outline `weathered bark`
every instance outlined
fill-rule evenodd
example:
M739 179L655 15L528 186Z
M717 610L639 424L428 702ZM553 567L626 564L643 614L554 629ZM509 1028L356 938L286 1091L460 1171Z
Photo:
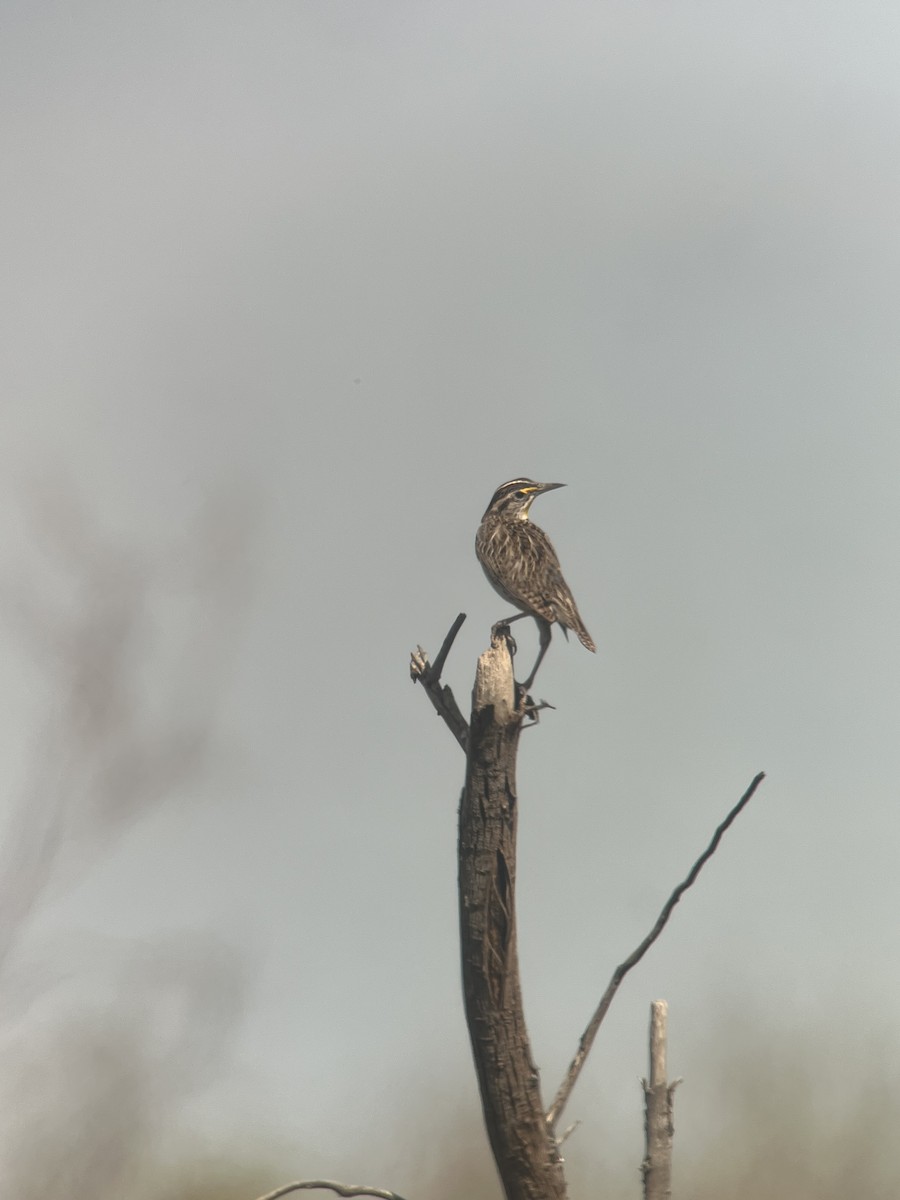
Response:
M487 1132L507 1200L565 1200L566 1186L556 1140L544 1115L537 1070L534 1064L524 1019L518 967L514 897L517 812L515 764L522 714L516 711L512 664L505 640L497 637L478 663L468 740L466 782L459 811L459 883L462 968L466 1013Z
M665 1001L655 1001L651 1006L650 1049L650 1080L642 1080L645 1098L645 1156L642 1166L643 1183L645 1200L671 1200L672 1145L674 1132L673 1113L673 1095L677 1081L670 1086L666 1079L667 1019L667 1005Z

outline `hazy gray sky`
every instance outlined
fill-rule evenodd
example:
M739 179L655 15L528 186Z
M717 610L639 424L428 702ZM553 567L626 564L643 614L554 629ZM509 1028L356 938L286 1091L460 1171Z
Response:
M894 4L780 3L199 4L61 4L5 3L0 11L3 310L0 527L10 576L27 573L38 493L148 560L186 544L202 510L224 491L246 542L248 594L213 654L217 706L209 773L141 824L43 922L49 936L76 930L134 941L163 935L231 949L251 975L233 1055L191 1119L301 1140L310 1155L297 1172L337 1174L360 1139L385 1144L381 1185L406 1189L397 1113L406 1092L444 1090L449 1108L476 1102L459 996L455 906L455 821L463 758L407 676L408 652L419 641L434 653L458 610L469 614L445 674L464 703L491 622L505 614L474 559L473 531L496 484L518 473L569 484L532 510L554 540L598 654L556 637L535 691L556 705L521 746L519 920L527 1018L549 1096L606 981L758 769L769 778L656 949L624 986L569 1110L593 1142L621 1118L640 1157L639 1090L649 1000L668 998L683 1136L701 1136L702 1054L712 1023L746 1028L758 1012L798 1029L848 1020L860 1035L900 985L898 938L900 367L900 17ZM20 796L53 688L11 628L5 633L3 795ZM150 617L161 631L178 626L179 588L167 584ZM201 617L210 640L220 629L214 601ZM521 626L521 652L530 661L537 637Z

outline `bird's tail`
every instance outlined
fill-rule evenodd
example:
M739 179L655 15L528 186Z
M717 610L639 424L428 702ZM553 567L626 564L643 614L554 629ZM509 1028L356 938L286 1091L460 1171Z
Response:
M577 611L572 614L572 620L570 626L577 636L582 645L591 652L596 652L596 648L595 644L583 623Z

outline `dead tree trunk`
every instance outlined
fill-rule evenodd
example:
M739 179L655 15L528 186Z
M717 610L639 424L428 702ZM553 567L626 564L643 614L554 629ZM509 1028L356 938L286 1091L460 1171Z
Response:
M665 1001L654 1001L651 1007L650 1044L650 1078L642 1080L645 1099L645 1127L646 1143L645 1156L642 1166L644 1200L671 1200L672 1145L674 1132L673 1113L673 1095L677 1081L670 1086L666 1079L667 1023L667 1005Z
M596 1034L623 979L658 939L679 902L765 777L760 772L714 832L711 842L667 900L648 936L617 968L581 1038L577 1052L546 1115L524 1021L518 966L514 899L517 810L515 762L522 721L547 705L518 705L507 639L492 632L491 649L479 657L470 725L466 722L449 687L440 683L442 668L466 614L460 613L432 665L421 646L411 655L410 678L419 683L467 757L466 781L459 813L459 891L462 967L466 1015L488 1136L507 1200L565 1200L566 1188L561 1158L554 1130L587 1058ZM645 1164L645 1185L651 1178L658 1198L669 1196L669 1176L656 1171L649 1141L667 1128L670 1141L672 1087L665 1088L663 1057L661 1106L648 1126L648 1155ZM656 1070L652 1061L650 1093Z
M522 713L515 710L512 662L504 639L492 639L492 648L479 658L467 748L467 770L459 817L459 886L462 968L466 1014L488 1136L507 1200L564 1200L566 1189L561 1159L553 1132L545 1117L537 1070L533 1061L524 1019L518 967L514 895L516 863L517 802L515 765Z

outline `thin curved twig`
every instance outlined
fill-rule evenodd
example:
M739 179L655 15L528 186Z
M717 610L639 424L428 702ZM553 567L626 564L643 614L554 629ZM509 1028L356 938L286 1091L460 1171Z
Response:
M370 1187L363 1185L345 1185L336 1181L324 1180L295 1181L284 1185L258 1198L258 1200L275 1200L294 1191L303 1190L331 1190L341 1197L374 1196L380 1200L404 1200L400 1195L392 1191Z
M638 963L660 935L676 905L686 890L694 883L702 868L716 850L724 834L750 800L766 775L759 772L741 798L717 828L709 845L696 861L687 877L672 892L650 932L632 953L616 969L580 1041L578 1050L545 1117L551 1128L555 1126L569 1098L601 1024L622 981L630 970Z

